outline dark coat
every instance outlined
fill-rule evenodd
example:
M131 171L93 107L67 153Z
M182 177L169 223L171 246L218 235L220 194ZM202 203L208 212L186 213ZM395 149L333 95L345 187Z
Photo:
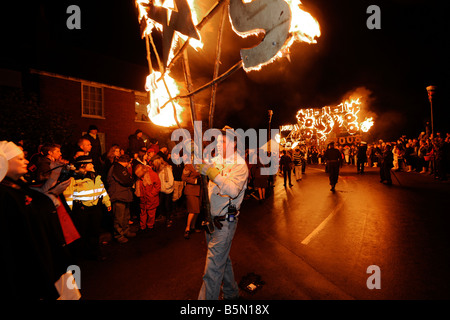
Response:
M358 161L367 161L367 145L363 145L365 144L358 146L357 157Z
M56 300L59 296L54 284L66 270L71 263L55 206L48 196L29 188L23 183L5 178L0 184L0 217L3 227L0 243L0 274L2 274L2 289L7 295L9 299L32 300Z
M125 202L133 202L133 194L132 187L134 183L134 179L126 167L122 166L119 162L115 162L110 169L107 177L108 189L107 191L109 195L112 202L118 201Z
M88 133L82 137L90 141L92 146L91 150L89 154L92 158L94 166L94 167L96 171L101 170L102 163L101 154L102 156L101 143L99 138L97 134L95 139Z

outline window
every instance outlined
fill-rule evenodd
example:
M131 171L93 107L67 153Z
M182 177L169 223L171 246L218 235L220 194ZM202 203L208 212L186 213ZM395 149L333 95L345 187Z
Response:
M144 94L135 92L135 121L138 122L150 122L150 120L148 116L147 106L149 103L149 99L148 94Z
M103 103L103 88L89 85L82 84L82 116L91 117L97 117L104 118Z

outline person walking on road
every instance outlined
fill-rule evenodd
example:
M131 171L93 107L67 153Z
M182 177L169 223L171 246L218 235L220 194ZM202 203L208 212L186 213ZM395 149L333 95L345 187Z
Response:
M328 145L328 149L326 151L324 155L327 165L329 177L329 180L331 187L330 191L334 192L335 191L335 187L338 181L339 171L342 160L342 156L340 151L334 147L334 142L330 142Z
M291 157L287 154L286 150L283 150L282 153L283 154L280 159L280 165L283 173L284 179L284 185L286 188L286 183L288 179L289 181L289 185L290 187L293 186L291 182L291 167L293 164Z

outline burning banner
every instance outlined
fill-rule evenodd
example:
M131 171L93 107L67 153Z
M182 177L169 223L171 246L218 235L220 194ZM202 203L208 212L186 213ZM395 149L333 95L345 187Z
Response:
M158 63L160 83L156 83L157 76L153 75L154 86L146 86L152 96L161 93L160 87L164 86L168 100L162 103L164 95L157 98L150 98L149 117L153 123L164 126L180 125L174 100L185 98L189 98L193 109L193 96L197 93L218 83L242 67L246 72L257 70L281 57L288 56L290 46L296 41L301 41L309 43L316 43L315 38L320 36L320 28L318 22L308 13L301 9L302 3L298 0L218 0L203 19L199 20L196 15L196 6L201 0L136 0L136 4L142 37L146 39L147 53L150 75L154 72L152 66L150 54L150 43ZM200 29L229 1L228 15L234 31L240 36L244 37L254 34L264 33L264 39L255 47L241 50L241 60L220 76L217 72L220 61L220 49L217 54L214 76L212 81L194 90L189 82L190 78L186 50L188 44L198 49L202 47ZM180 91L171 93L165 73L173 66L175 61L183 55L184 61L185 76L189 94L182 96L178 95ZM162 48L158 51L153 41L152 34L153 30L162 33ZM170 104L172 105L172 114L174 121L161 121L167 117L158 115ZM212 123L212 115L214 111L214 89L210 107L210 127ZM222 28L222 24L219 29L218 48L220 48ZM192 118L196 113L191 111ZM174 51L179 46L178 52Z
M358 114L361 109L361 98L348 100L334 107L326 106L322 108L314 108L302 109L298 111L296 116L298 124L282 126L279 131L289 131L288 137L281 139L281 137L276 138L284 145L289 139L291 142L308 141L326 141L331 133L337 131L341 133L346 133L350 135L354 135L361 131L367 133L374 124L373 117L367 118L363 121L359 123Z

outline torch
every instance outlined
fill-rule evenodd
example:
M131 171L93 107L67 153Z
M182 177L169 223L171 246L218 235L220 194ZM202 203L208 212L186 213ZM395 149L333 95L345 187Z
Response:
M273 111L272 110L268 110L269 118L269 135L268 139L269 137L268 150L266 151L271 152L271 121L273 113Z
M426 88L428 93L428 97L430 102L431 112L431 128L432 136L434 139L434 133L433 116L433 105L432 100L434 93L435 95L436 87L434 86L429 86L427 87Z

